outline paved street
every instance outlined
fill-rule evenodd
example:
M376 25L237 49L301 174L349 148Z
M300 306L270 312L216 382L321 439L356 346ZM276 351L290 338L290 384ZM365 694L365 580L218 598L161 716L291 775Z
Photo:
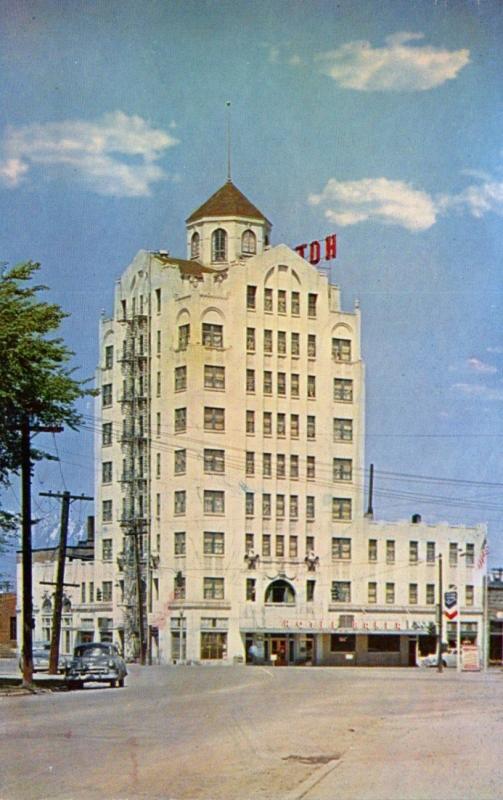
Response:
M1 800L71 800L202 799L347 800L403 800L500 799L502 795L503 675L500 671L458 675L452 670L440 675L434 670L226 667L217 666L132 668L126 689L90 687L80 692L46 693L34 696L0 697Z

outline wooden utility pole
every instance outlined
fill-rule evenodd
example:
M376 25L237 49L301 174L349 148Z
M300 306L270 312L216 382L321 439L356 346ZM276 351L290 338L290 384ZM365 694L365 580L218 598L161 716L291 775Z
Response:
M439 570L438 581L439 591L438 614L438 652L437 669L441 674L443 671L442 648L443 630L443 579L442 556L441 552L438 557Z
M49 666L49 674L57 674L58 670L63 598L65 564L68 533L69 509L71 500L83 500L92 501L94 497L72 495L68 490L62 493L40 492L40 496L62 499L61 510L60 539L58 551L57 571L54 598Z
M141 572L140 550L139 547L138 536L141 535L136 529L133 534L134 542L134 549L136 572L138 604L138 616L140 647L140 663L145 666L146 660L146 646L145 629L143 607L143 586Z

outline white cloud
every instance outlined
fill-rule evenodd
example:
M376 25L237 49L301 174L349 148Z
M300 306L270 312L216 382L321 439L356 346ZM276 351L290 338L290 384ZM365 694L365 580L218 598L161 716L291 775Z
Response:
M134 115L130 116L120 111L115 111L94 122L71 120L41 124L34 123L16 128L7 128L3 144L4 160L0 164L0 178L7 187L13 188L26 179L29 172L34 166L40 167L50 176L62 171L68 175L74 175L98 194L118 196L149 196L151 184L167 178L167 173L156 163L168 148L179 143L172 135L160 129L153 128L141 117Z
M503 389L489 387L484 384L455 383L451 388L455 391L464 395L480 398L489 401L498 401L503 400Z
M467 364L470 369L478 373L493 374L497 373L498 369L496 367L481 361L474 357L467 359Z
M498 346L494 347L491 346L486 348L486 352L493 354L503 354L503 347Z
M425 38L422 33L399 32L386 38L384 47L373 48L370 42L363 40L349 42L334 50L318 54L315 59L321 66L321 71L332 78L343 87L360 91L424 91L439 86L448 80L456 78L458 73L469 61L469 50L465 49L454 51L424 45L410 47L408 43Z
M311 205L323 205L325 217L343 227L367 220L373 220L389 225L398 225L412 231L421 231L429 228L436 222L436 210L434 200L425 192L414 189L410 184L385 178L367 178L355 181L340 181L331 177L320 194L311 194L308 199Z

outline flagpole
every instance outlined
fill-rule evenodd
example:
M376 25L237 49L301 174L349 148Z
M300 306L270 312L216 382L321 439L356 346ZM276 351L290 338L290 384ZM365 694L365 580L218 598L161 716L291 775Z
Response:
M456 621L456 646L457 654L456 663L457 673L461 672L461 604L460 600L461 596L460 585L460 559L464 554L460 547L458 550L457 558L456 581L457 582L456 591L457 614Z

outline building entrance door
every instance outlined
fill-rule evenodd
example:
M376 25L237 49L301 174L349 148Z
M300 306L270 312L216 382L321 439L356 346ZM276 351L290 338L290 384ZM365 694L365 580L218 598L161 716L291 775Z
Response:
M270 656L276 656L275 663L278 666L283 666L287 664L287 639L283 637L271 637L270 644Z

